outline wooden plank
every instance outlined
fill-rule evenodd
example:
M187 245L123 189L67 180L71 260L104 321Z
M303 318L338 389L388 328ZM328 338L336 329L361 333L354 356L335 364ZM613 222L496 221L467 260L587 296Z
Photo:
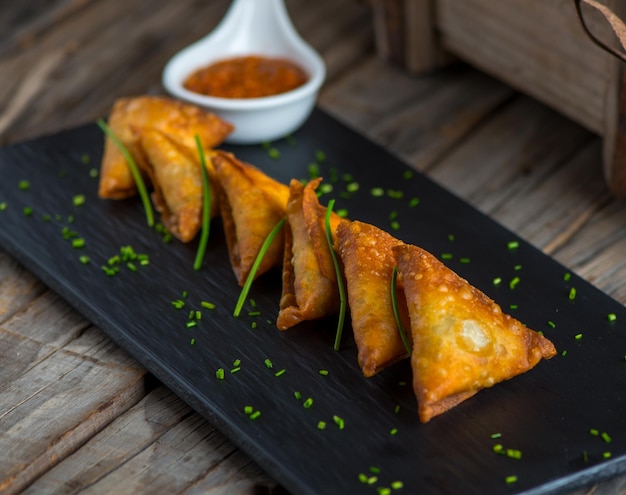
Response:
M0 250L0 324L11 316L19 311L45 290L45 286L7 254Z
M4 352L15 357L19 364L7 374L20 374L9 381L2 381L0 389L0 492L9 494L17 493L81 445L97 431L140 399L144 394L145 372L107 338L94 327L89 327L76 338L63 347L27 338L10 329L24 326L45 327L35 331L34 335L45 336L51 320L56 331L70 327L64 319L75 322L76 316L68 312L55 319L56 308L45 312L32 311L14 326L9 320L0 331ZM55 421L48 421L52 414Z
M430 75L416 78L374 59L370 59L345 79L323 94L319 102L328 112L356 127L375 141L383 145L418 169L424 171L474 128L515 94L510 88L492 78L463 65L454 66Z
M605 100L611 79L609 68L617 63L612 57L589 41L582 30L572 2L566 1L553 2L512 0L501 2L439 0L438 5L438 23L444 47L480 68L496 76L516 88L539 99L595 132L602 134L605 126Z
M258 485L271 487L275 484L260 469L179 399L164 387L160 386L151 392L125 414L114 420L110 425L87 442L73 454L46 473L25 490L23 494L50 493L68 495L87 490L91 493L163 493L165 489L178 493L197 493L216 494L249 493Z

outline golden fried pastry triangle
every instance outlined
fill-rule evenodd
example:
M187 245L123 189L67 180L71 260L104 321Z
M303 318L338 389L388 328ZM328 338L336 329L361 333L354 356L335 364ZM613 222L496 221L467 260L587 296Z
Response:
M204 193L200 158L198 150L191 150L179 144L164 133L154 128L146 127L137 130L140 145L147 162L147 170L154 187L152 198L156 208L161 214L161 219L166 228L177 238L183 242L189 242L201 229ZM218 214L217 182L211 157L214 152L210 150L204 150L211 200L211 219Z
M408 356L397 327L391 296L391 286L395 262L392 248L403 243L384 231L368 223L344 220L337 226L335 248L341 258L344 268L353 332L358 351L358 360L364 376L371 377L384 368ZM409 322L401 286L398 298L404 328L408 330Z
M213 161L217 178L219 182L219 206L232 267L239 285L243 286L261 248L271 231L285 217L289 192L289 187L271 178L252 165L239 161L234 155L221 151L216 151ZM271 244L256 272L256 278L273 267L282 265L284 250L284 228Z
M135 131L140 128L150 127L160 130L182 146L192 150L196 149L195 136L198 136L204 148L213 148L222 142L233 131L233 126L220 118L195 106L162 96L138 96L118 99L114 104L108 119L108 126L129 151L139 168L144 171L147 165L140 148L139 137ZM123 155L115 143L107 135L101 165L98 194L101 198L120 199L135 195L137 190L130 170Z
M517 320L502 312L501 308L487 296L448 268L431 254L415 245L394 246L393 251L398 264L399 275L404 286L411 323L413 347L411 358L414 390L417 398L420 421L426 422L472 396L482 389L525 372L534 367L540 360L554 356L556 351L552 343L540 334L527 328Z
M317 178L304 185L299 181L294 179L290 182L290 194L287 206L287 222L285 230L285 247L283 265L283 282L279 313L276 324L280 330L285 330L303 321L318 319L337 313L339 306L339 296L334 266L326 235L325 224L326 208L320 204L315 191L322 179ZM341 219L336 213L331 212L330 225L332 233Z

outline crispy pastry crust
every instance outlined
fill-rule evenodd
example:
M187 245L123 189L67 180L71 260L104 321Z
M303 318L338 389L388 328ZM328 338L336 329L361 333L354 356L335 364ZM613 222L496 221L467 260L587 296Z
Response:
M406 295L411 323L413 346L411 361L413 373L413 386L417 398L420 421L426 422L475 394L480 390L525 372L532 368L543 358L549 358L557 354L554 346L549 340L512 317L503 313L500 307L486 295L448 268L431 254L417 246L400 245L393 248Z
M176 237L183 242L187 242L194 238L201 227L204 195L200 160L197 151L193 153L170 138L164 132L148 127L136 130L140 140L140 144L148 165L148 171L154 186L152 198L156 208L161 214L161 219L166 228ZM217 182L213 165L211 160L212 150L205 150L205 156L211 194L211 219L218 213Z
M337 228L335 247L343 263L354 336L358 351L358 360L364 376L371 377L384 368L407 356L406 351L397 328L391 297L391 284L395 262L392 247L403 243L384 231L372 225L358 221L342 221ZM401 305L400 310L404 315L404 326L407 330L409 326L405 308ZM398 299L401 303L405 299L400 290Z
M287 186L271 178L253 166L237 160L232 154L217 150L212 160L219 183L219 206L232 267L240 286L244 285L261 247L274 227L285 217L289 191ZM276 266L280 266L283 260L284 248L284 228L270 245L256 273L256 278Z
M182 146L192 150L196 149L195 137L197 134L204 148L213 148L222 142L233 131L233 126L218 117L195 106L165 97L157 96L142 96L118 99L114 104L109 117L108 126L128 149L140 169L146 170L147 164L140 148L139 137L134 129L151 127L161 131ZM120 199L136 195L135 183L124 157L113 141L108 136L105 140L104 152L101 165L98 194L101 198Z
M303 321L322 318L338 312L339 306L339 297L332 259L325 231L325 223L326 207L320 206L315 191L322 179L311 180L305 187L300 181L293 179L290 184L290 196L287 205L287 221L285 233L285 247L283 265L283 282L279 313L276 325L281 330L285 330ZM329 264L333 267L331 279L323 273L321 266ZM336 216L336 224L341 219Z

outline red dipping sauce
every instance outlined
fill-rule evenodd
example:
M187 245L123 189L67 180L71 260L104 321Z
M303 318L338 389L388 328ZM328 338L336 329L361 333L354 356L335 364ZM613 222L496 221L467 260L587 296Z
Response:
M298 65L286 59L257 56L251 55L220 60L191 74L184 82L184 87L189 90L201 94L215 97L228 98L254 98L270 96L286 92L303 85L308 79L307 73Z

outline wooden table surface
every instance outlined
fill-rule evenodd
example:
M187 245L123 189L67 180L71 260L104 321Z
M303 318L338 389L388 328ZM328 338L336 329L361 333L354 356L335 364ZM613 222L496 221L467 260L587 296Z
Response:
M375 51L371 8L358 0L287 0L287 6L300 33L321 52L328 66L328 78L319 98L320 107L385 147L622 303L626 302L626 204L610 197L601 174L601 139L548 108L472 68L459 64L426 76L411 76L379 61ZM216 429L163 386L113 342L0 249L0 493L207 493L211 494L284 493L280 487ZM164 64L179 49L210 31L226 12L227 0L108 0L33 0L0 3L0 140L3 146L105 117L116 97L163 92L159 78ZM626 493L626 476L574 491L575 495Z

